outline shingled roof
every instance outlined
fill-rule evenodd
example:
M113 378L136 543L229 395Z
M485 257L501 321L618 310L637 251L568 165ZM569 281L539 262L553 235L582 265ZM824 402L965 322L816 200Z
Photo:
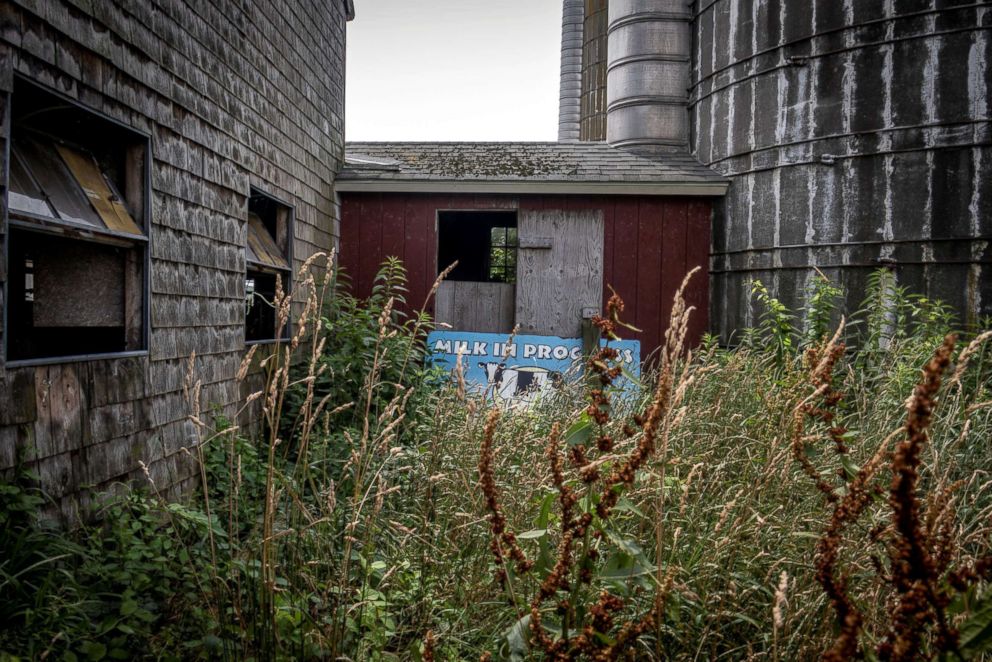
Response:
M353 142L346 144L345 166L336 179L336 190L343 192L375 191L387 192L545 193L671 195L724 195L728 181L687 154L668 154L645 156L597 142Z

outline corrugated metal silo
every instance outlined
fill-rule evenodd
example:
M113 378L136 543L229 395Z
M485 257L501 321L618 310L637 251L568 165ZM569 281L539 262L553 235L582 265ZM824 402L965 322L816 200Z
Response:
M694 3L692 81L689 106L693 127L693 147L698 158L734 180L727 197L715 206L712 323L724 338L757 320L747 295L749 279L759 278L787 303L798 306L816 267L847 286L846 310L855 309L863 296L866 275L881 265L891 266L899 284L952 304L966 325L992 314L992 130L989 116L992 51L992 3L907 0L699 0Z
M584 21L584 0L563 0L563 6L559 114L558 141L563 142L573 142L579 140L580 131L579 127L581 114L580 101L582 86L583 25Z

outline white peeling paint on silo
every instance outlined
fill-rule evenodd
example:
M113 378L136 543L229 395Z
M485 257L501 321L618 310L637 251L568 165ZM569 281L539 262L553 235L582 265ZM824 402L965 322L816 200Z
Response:
M756 54L758 49L757 42L757 38L758 30L756 29L759 11L759 6L763 5L763 0L754 0L751 4L751 32L750 55ZM753 60L751 66L753 69Z
M921 99L925 114L925 120L928 125L937 121L937 107L938 101L937 82L939 46L942 42L936 38L932 37L925 40L926 52L926 57L923 75L922 95ZM935 29L936 17L932 15L928 18L929 28L932 33Z
M813 113L813 105L810 93L810 70L809 66L802 66L797 73L797 80L796 107L795 118L788 135L790 142L804 139L809 132L809 126Z
M747 228L747 248L754 248L753 235L753 215L755 200L755 177L753 173L746 174L748 193Z
M788 111L786 104L786 100L788 95L789 81L784 73L785 69L780 69L776 74L777 98L777 117L775 133L775 139L777 143L784 142L786 134Z
M837 195L838 187L839 171L837 166L814 166L813 171L820 170L823 174L823 201L818 216L823 233L828 240L837 241L836 234L831 231L832 220L838 215L835 209L838 204ZM815 259L809 264L816 264Z
M728 157L733 154L736 106L736 82L730 82L728 93L728 106L726 126L726 137L724 145L724 156ZM733 50L736 44L737 24L739 20L739 9L738 0L730 0L730 11L728 44L731 51L731 60L733 60ZM728 77L734 76L732 67L728 72Z
M982 296L982 265L974 263L969 267L967 297L971 304L968 311L970 317L974 316L973 311L981 310L983 301ZM969 319L965 322L969 324L974 324L977 320Z
M927 176L925 177L927 193L924 208L921 238L931 238L933 235L932 231L933 225L933 187L934 165L934 152L932 149L926 151L925 155ZM933 252L932 245L924 242L923 247L924 261L933 261ZM928 143L929 139L932 134L927 133Z
M987 64L986 60L987 32L977 30L972 36L972 42L969 50L968 65L968 77L967 81L970 115L974 118L988 118L989 108L989 96Z
M785 30L787 15L787 2L784 0L778 0L779 4L779 32L777 40L777 44L783 44L785 41Z
M882 83L882 105L883 127L888 128L893 126L893 72L894 49L893 44L886 44L880 48L883 54ZM883 161L885 175L884 182L885 189L883 205L883 224L881 230L881 237L885 242L894 240L893 196L894 174L894 154L885 154ZM879 142L879 151L884 153L892 150L892 132L886 131L881 134ZM879 258L884 259L891 258L894 252L894 246L890 244L880 247ZM886 40L894 39L895 21L889 21L886 26ZM892 12L892 0L887 0L886 13Z
M819 179L814 166L806 168L807 178L807 210L806 227L804 239L807 244L811 244L815 242L816 238L816 228L814 219L820 215L828 212L818 204L817 196L819 187L818 184Z
M782 168L775 168L772 173L772 192L774 211L774 229L773 246L782 246L781 235L782 208L781 201L781 178ZM778 267L782 267L782 251L773 251L773 266ZM776 292L778 291L776 286Z
M819 105L819 86L815 83L819 78L822 61L819 57L811 61L809 78L812 82L809 93L809 105L808 120L806 135L802 137L808 140L813 138L817 134L816 115L816 110Z
M979 212L981 200L982 183L983 175L983 150L976 147L972 149L973 166L972 181L972 192L968 207L970 216L970 230L973 237L978 237L981 233L981 228ZM973 250L977 242L973 242Z
M726 133L724 142L723 157L730 157L733 153L735 120L736 100L736 83L728 90L728 106L726 126Z
M756 134L756 124L757 78L751 78L749 82L750 86L750 100L749 139L748 143L751 150L755 149L757 145Z
M981 236L981 221L979 213L981 201L983 166L983 150L976 147L972 149L973 162L972 187L972 194L969 203L970 224L971 236L976 237ZM982 309L982 266L979 261L987 247L988 242L982 241L972 241L971 246L972 257L975 261L971 266L969 274L969 298L973 303L971 310L977 311Z
M715 113L715 106L717 97L711 95L706 100L705 104L708 115L709 141L708 142L708 156L707 163L714 163L715 146L714 145L716 132Z
M894 155L890 154L886 154L883 158L885 177L884 212L883 226L881 230L881 238L885 241L891 241L894 239L893 216L893 193L894 171ZM894 246L890 245L881 246L880 253L880 258L885 259L892 257Z
M851 222L858 219L851 218L859 207L859 191L856 173L850 159L843 159L836 167L842 167L841 199L842 203L841 215L842 219L842 226L841 241L846 244L852 240ZM845 263L849 254L845 253Z
M856 71L853 57L853 53L849 51L844 55L844 59L842 81L842 127L845 134L850 133L853 114L853 100L857 90Z
M708 163L713 163L715 159L716 149L715 143L716 133L716 114L715 110L716 102L719 97L716 95L710 95L707 99L707 103L709 110L709 146ZM714 71L716 66L717 58L717 39L713 38L711 46L710 63L711 69L709 85L711 91L715 83ZM710 7L711 33L715 37L717 28L716 13L715 5ZM750 233L750 219L748 225Z

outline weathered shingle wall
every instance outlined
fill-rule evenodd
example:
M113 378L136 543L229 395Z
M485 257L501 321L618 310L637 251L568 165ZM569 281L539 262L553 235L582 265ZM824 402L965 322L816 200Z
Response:
M343 159L345 4L344 0L200 0L196 1L0 0L0 104L9 104L14 72L151 136L153 158L150 245L151 326L148 356L10 369L0 367L0 469L12 466L17 452L23 452L67 517L79 502L86 503L88 488L103 489L116 480L141 477L139 461L145 463L159 488L181 489L195 474L182 448L190 443L182 386L189 355L196 352L196 376L204 382L203 405L217 404L231 411L240 394L234 377L243 355L244 287L247 196L252 185L295 206L294 255L297 261L331 246L338 233L338 211L333 200L333 178ZM3 125L0 140L6 140L10 126Z

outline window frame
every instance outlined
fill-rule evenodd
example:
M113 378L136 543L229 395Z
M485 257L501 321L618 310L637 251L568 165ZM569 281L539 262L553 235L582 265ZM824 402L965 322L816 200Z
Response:
M519 245L518 226L513 226L491 226L490 231L490 238L487 269L490 278L489 282L495 282L516 285ZM492 278L494 266L493 257L495 249L501 249L506 252L503 265L499 270L503 278L497 280ZM503 243L499 244L493 243L492 235L495 230L502 230ZM512 254L512 273L509 268L510 256ZM511 229L513 237L511 242Z
M246 286L249 271L283 275L283 288L286 293L292 294L294 269L294 244L296 216L296 207L285 200L257 186L250 186L245 215L246 233L244 245L245 266L244 279ZM286 210L286 246L284 256L289 266L283 270L261 262L249 260L249 235L251 231L248 216L251 206L251 200L256 197L267 198L270 202ZM293 319L291 314L285 324L282 337L274 338L248 339L247 335L248 327L248 312L246 308L244 322L242 326L245 348L257 345L273 345L287 342L292 339L293 327ZM242 298L242 306L247 300L247 290Z
M152 172L153 152L152 137L149 133L87 106L68 96L34 81L19 73L14 73L14 88L29 86L68 105L76 112L85 114L123 130L133 142L128 143L143 153L140 178L142 192L140 228L144 231L141 236L88 226L63 220L55 222L46 217L21 211L11 212L9 204L9 188L14 127L11 109L17 95L12 91L4 92L7 103L4 170L0 175L4 184L3 214L0 220L3 229L2 250L6 273L2 286L3 295L2 314L2 338L0 342L0 358L5 368L27 367L146 356L150 355L151 321L151 290ZM141 322L140 349L111 352L99 352L9 360L10 318L9 282L10 278L10 248L11 228L40 235L53 235L76 241L87 241L142 251L141 308Z

